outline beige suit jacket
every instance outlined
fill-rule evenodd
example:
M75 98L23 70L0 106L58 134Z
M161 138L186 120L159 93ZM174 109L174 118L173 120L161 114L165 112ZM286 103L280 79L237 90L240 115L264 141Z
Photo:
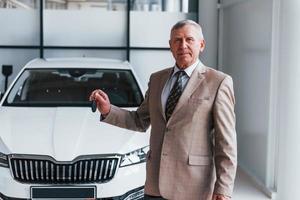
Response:
M194 70L186 87L182 94L174 111L168 122L166 122L164 111L162 110L161 95L165 84L171 75L173 69L169 68L155 73L150 76L149 87L146 93L144 101L136 111L128 111L112 106L109 114L103 121L120 127L143 132L151 125L150 150L148 153L146 165L146 174L145 193L151 195L160 195L167 199L182 200L211 200L213 193L231 196L233 188L236 170L237 162L235 119L234 107L235 101L233 89L233 85L231 77L223 73L199 64Z

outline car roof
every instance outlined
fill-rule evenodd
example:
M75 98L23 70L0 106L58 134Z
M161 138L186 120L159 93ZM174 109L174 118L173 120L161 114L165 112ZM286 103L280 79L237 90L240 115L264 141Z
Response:
M87 58L89 57L79 57L77 58L55 58L35 59L33 60L26 65L25 68L96 68L115 69L131 69L130 64L126 61L117 60L113 59Z

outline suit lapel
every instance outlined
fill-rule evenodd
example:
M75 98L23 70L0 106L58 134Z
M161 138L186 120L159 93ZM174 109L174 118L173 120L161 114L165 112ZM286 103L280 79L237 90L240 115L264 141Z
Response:
M160 112L162 115L165 121L166 121L165 114L165 113L162 107L162 102L161 97L164 87L166 83L170 77L173 71L173 68L170 68L170 69L166 71L166 72L161 75L160 80L162 80L158 83L160 83L158 87L158 93L157 91L158 97L157 96L158 100L158 104Z
M172 116L174 116L177 111L184 105L188 103L188 100L195 90L201 84L204 79L205 78L203 74L206 71L205 66L199 64L195 69L192 74L181 96L179 99L177 104L173 112L171 117L168 122L171 121Z

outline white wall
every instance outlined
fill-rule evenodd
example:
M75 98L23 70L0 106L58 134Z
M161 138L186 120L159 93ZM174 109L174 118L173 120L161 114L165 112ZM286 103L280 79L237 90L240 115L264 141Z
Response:
M292 200L299 199L299 187L300 173L299 169L300 163L300 120L300 95L299 91L300 83L300 25L298 20L300 17L300 0L281 0L280 15L279 36L278 71L277 75L278 79L277 86L278 90L277 94L278 104L278 108L277 121L278 127L277 131L279 136L278 141L279 153L277 154L278 158L278 200Z
M274 159L269 152L269 148L272 135L269 130L270 116L270 99L271 77L270 75L272 70L271 61L272 27L272 0L223 0L221 11L221 24L222 42L220 48L220 68L224 71L233 76L236 99L237 132L238 144L238 160L239 164L264 185L269 186L269 170L273 171L269 165L270 160Z
M201 59L201 61L206 65L215 68L217 68L217 64L218 42L218 11L217 4L218 0L199 0L199 12L198 17L199 23L202 27L202 31L206 42L206 46L203 53L200 55Z

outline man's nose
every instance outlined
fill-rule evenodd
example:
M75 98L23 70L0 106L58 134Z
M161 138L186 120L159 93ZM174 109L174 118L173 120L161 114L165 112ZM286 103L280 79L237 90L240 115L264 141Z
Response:
M182 40L180 44L181 49L182 48L186 48L188 44L186 41L187 40Z

